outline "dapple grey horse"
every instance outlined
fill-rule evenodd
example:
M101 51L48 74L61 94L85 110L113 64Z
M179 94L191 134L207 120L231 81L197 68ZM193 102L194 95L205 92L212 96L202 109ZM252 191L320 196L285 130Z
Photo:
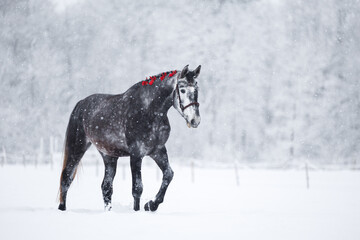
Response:
M191 72L187 65L180 71L165 72L135 84L125 92L117 95L99 94L92 95L78 102L71 114L66 133L63 167L60 182L60 210L66 210L66 198L68 190L74 178L78 164L86 151L92 143L101 154L105 165L105 174L102 184L102 192L106 211L111 209L111 199L113 191L113 180L116 173L117 161L119 157L130 156L130 163L132 175L132 194L134 198L134 210L138 211L140 207L140 199L143 189L141 174L142 160L144 156L150 156L160 168L163 174L161 187L154 200L146 203L144 207L146 211L155 211L163 201L167 188L171 181L174 174L169 164L167 152L165 145L170 133L170 126L167 114L170 107L174 107L186 121L188 127L196 128L200 122L197 79L200 73L201 65Z

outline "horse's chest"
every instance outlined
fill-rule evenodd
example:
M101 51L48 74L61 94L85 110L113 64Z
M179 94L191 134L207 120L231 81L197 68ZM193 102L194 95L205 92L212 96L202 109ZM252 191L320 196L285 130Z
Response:
M138 138L138 135L136 139L144 142L146 143L148 144L145 144L150 146L154 144L165 144L169 136L170 130L170 128L169 127L165 125L161 126L153 125L155 126L151 126L147 131L143 131Z
M145 155L151 152L155 148L165 145L165 144L169 137L170 131L170 126L165 124L154 124L147 127L142 127L143 131L136 131L136 133L131 137L134 137L134 144L136 148L140 151L141 155Z

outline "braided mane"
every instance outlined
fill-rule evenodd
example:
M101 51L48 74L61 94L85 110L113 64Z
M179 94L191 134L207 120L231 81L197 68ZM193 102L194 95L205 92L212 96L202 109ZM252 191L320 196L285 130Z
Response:
M170 78L176 74L177 72L177 70L173 70L173 71L164 72L157 75L151 76L146 78L146 80L143 80L142 83L143 86L150 85L152 85L155 81L156 79L160 79L162 82L166 77L167 75Z

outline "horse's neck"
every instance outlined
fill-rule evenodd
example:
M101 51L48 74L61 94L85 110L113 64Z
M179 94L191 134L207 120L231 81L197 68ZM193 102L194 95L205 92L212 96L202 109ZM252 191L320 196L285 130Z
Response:
M153 108L157 108L156 110L160 112L167 112L171 107L173 104L173 95L176 88L178 76L179 73L178 73L166 80L162 81L161 82L159 78L157 81L158 81L156 85L154 86L146 86L149 87L153 87L157 89L157 96L152 100L153 104L151 104Z
M166 81L165 84L169 89L172 89L172 91L175 91L178 79L178 75L180 74L179 72L177 73L173 76L167 80L164 81Z

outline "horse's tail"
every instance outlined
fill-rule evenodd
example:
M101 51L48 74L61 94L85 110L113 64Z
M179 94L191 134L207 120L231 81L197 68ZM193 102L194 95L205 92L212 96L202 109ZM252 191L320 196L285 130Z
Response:
M70 129L70 123L71 119L70 118L65 135L64 145L63 158L63 164L60 178L59 195L59 201L62 202L63 202L63 197L61 185L61 182L64 176L63 176L65 171L64 171L66 167L68 158L68 134ZM77 172L77 168L76 168L74 176L75 176L76 172Z
M74 109L71 114L65 135L64 145L63 160L63 165L61 173L60 181L59 194L59 200L62 204L64 202L66 197L66 193L70 185L76 174L79 163L88 146L84 146L86 143L86 137L85 132L82 125L82 116L80 105L81 101L76 104ZM79 144L79 142L82 143L84 144Z

